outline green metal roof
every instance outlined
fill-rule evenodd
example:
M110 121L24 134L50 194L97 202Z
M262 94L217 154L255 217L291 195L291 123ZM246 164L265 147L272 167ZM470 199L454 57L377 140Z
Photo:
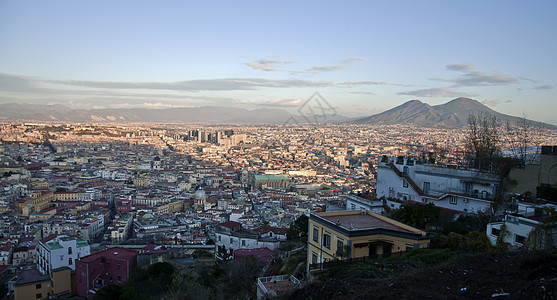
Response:
M60 237L60 240L65 241L77 240L76 241L76 242L80 242L85 241L83 238L79 237L70 236L66 236L64 237Z
M288 180L288 176L286 175L255 175L255 180Z
M59 249L64 248L57 242L53 242L51 243L47 243L46 246L51 250Z

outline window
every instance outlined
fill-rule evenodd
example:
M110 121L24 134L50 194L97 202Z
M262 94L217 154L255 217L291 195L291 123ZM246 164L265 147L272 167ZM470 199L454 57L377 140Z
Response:
M246 246L246 241L244 240L242 240L242 246Z
M316 264L318 262L318 258L317 254L313 253L312 254L312 264Z
M356 205L355 204L351 204L351 210L355 210L356 209Z
M470 194L472 191L472 183L470 182L466 182L465 185L465 193Z
M526 243L525 242L525 237L520 235L515 235L515 242L522 244Z
M408 187L408 183L406 179L403 179L403 187L406 188Z
M319 236L318 230L319 229L315 228L313 230L313 241L318 242L318 234Z
M403 171L404 175L408 176L409 174L409 170L408 166L404 166Z
M329 234L324 234L323 239L323 246L329 249L330 249L330 244L331 238Z
M118 275L117 278L118 282L121 283L122 281L121 275Z
M68 255L71 255L72 253L72 249L70 246L68 249Z
M68 263L70 265L72 265L73 261L72 263L72 259L70 256Z
M343 253L344 249L343 250L344 246L344 245L343 241L339 240L337 240L337 253Z
M121 270L121 264L118 264L117 266L117 270Z
M41 299L42 297L42 293L37 293L36 295L36 299Z
M498 236L500 232L500 229L493 227L491 229L491 234L495 236Z
M457 197L455 196L449 196L449 203L452 204L456 205L457 203Z
M430 182L424 182L423 185L423 192L426 194L428 194L430 190Z
M40 289L42 286L42 284L38 283L40 284L36 284L36 289Z

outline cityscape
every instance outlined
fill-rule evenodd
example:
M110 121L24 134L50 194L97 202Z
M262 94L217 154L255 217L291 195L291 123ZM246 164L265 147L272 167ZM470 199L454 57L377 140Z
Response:
M500 1L456 3L295 2L267 3L249 2L123 1L63 2L3 1L0 5L0 276L0 299L450 299L557 299L557 118L555 112L557 3L548 0L533 4Z

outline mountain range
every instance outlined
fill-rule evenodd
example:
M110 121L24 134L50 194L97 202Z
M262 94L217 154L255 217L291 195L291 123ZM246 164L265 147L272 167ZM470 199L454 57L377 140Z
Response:
M479 112L486 113L494 116L502 122L509 122L513 123L522 121L523 118L500 113L484 105L476 100L461 97L440 105L431 106L418 100L411 100L403 104L381 113L367 117L355 120L349 123L362 124L380 124L384 125L405 124L412 124L423 127L457 128L466 126L470 115L478 115ZM536 121L528 120L533 126L541 126L552 129L557 129L557 126Z
M250 110L243 108L216 106L188 107L157 109L140 108L124 109L73 109L59 104L53 105L25 104L9 103L0 105L0 120L19 121L84 122L166 122L211 123L278 124L303 122L308 119L298 115L293 115L283 109L265 108ZM378 114L363 118L350 119L339 114L318 118L324 122L343 122L357 124L376 124L380 125L409 124L420 126L448 128L456 128L466 126L469 115L477 115L479 111L489 113L504 122L508 121L515 122L522 120L522 118L507 115L497 112L475 100L467 98L458 98L444 104L431 106L418 100L411 100L399 106ZM557 130L557 126L531 121L534 125L538 125Z
M292 115L286 111L279 109L270 109L266 108L251 110L240 108L216 106L190 107L155 109L140 108L124 109L71 109L62 105L52 105L18 104L11 103L7 104L0 104L0 120L51 121L80 122L177 122L200 123L251 123L253 124L264 123L274 124L286 122Z

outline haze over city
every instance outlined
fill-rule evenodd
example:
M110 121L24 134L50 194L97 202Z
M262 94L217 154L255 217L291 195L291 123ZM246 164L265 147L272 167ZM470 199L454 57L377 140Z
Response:
M293 113L317 90L341 116L362 117L380 113L414 98L434 106L458 97L472 98L500 112L557 125L555 103L557 36L557 3L553 1L520 2L488 1L445 2L441 1L353 2L243 2L121 1L78 2L74 1L1 1L0 9L0 103L62 104L72 108L161 108L203 106L231 106L239 108L284 108Z

